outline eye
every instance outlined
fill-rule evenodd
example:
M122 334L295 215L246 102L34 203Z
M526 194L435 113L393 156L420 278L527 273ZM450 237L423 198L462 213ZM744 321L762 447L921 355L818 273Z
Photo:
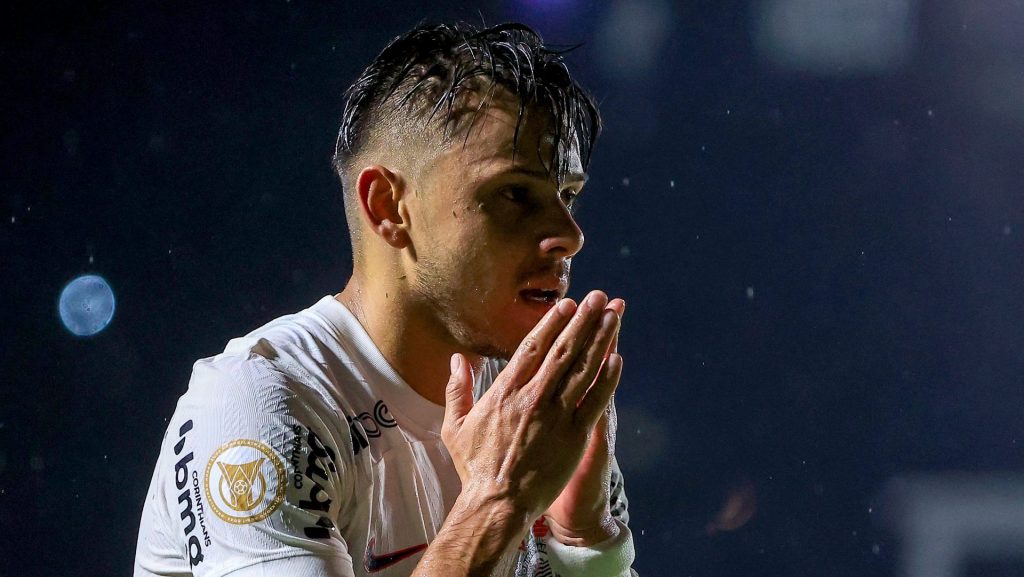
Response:
M579 193L575 190L567 188L560 193L560 197L567 208L571 213L575 210L579 195Z
M527 187L519 186L509 186L511 187L506 187L501 190L501 194L510 200L516 203L526 203L529 199L529 190Z

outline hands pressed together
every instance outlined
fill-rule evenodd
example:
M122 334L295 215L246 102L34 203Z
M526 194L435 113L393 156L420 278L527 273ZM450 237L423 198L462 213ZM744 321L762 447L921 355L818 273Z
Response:
M545 514L553 536L566 545L588 546L615 536L618 530L609 511L609 474L615 434L615 415L611 400L622 370L622 358L617 352L618 335L625 304L621 299L610 300L602 291L591 292L579 305L565 298L552 308L525 339L486 394L474 403L472 368L460 354L453 355L451 375L446 392L446 410L441 436L453 459L463 485L461 499L473 502L502 502L531 521Z

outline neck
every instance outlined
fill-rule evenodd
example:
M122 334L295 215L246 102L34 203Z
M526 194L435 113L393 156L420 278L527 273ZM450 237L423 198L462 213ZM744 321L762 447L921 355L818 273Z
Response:
M452 354L460 351L479 370L482 358L460 349L423 307L411 302L401 281L366 283L355 273L342 292L334 296L356 317L385 358L408 385L421 396L440 406L445 406L445 390L450 374L449 361Z

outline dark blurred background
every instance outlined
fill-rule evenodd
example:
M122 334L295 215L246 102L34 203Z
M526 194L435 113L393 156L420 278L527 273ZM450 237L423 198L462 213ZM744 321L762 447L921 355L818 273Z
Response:
M619 395L619 457L625 476L641 576L925 576L910 560L913 547L955 552L952 576L1021 575L1024 546L1024 486L1019 481L1024 455L1024 5L1011 0L767 0L756 2L525 0L431 3L279 1L275 2L89 2L0 7L6 31L0 37L0 273L3 277L0 328L0 575L130 575L141 507L167 419L187 385L194 360L222 352L226 341L341 290L351 268L337 181L329 166L345 88L390 39L424 19L529 23L552 44L577 45L569 65L600 102L606 125L578 216L588 240L574 267L573 297L599 287L628 301L621 348L627 365ZM913 511L946 509L939 486L973 504L989 496L1009 499L991 508L1006 516L996 553L975 553L965 537L920 537ZM110 324L90 336L76 336L57 311L63 287L84 273L107 281L117 304Z

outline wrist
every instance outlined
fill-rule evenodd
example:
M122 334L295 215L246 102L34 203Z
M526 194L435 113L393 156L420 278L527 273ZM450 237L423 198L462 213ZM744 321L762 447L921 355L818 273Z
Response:
M520 542L528 527L530 519L528 513L515 506L510 500L464 490L457 498L443 525L427 549L413 573L413 577L421 577L441 575L488 575L499 559L510 549Z
M563 525L549 516L546 520L551 536L563 545L578 547L589 547L617 537L620 531L619 527L610 513L606 513L598 523L581 526L569 526Z
M508 532L517 534L528 529L532 520L528 510L517 505L512 499L493 494L488 494L464 489L457 498L449 515L447 521L450 526L459 526L467 523L486 526L497 530L501 533Z
M627 577L632 574L631 567L635 557L632 536L628 527L616 518L615 521L619 533L614 538L589 546L572 546L564 544L549 535L546 542L549 562L554 573L565 575L585 575L589 577Z

